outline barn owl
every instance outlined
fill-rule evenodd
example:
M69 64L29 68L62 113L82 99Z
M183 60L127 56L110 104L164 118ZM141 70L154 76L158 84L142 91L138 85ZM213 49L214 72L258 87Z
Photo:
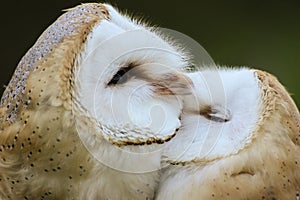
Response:
M36 43L21 60L1 99L0 122L0 199L152 199L158 182L160 162L159 146L173 137L180 125L180 116L182 108L182 96L189 94L192 83L182 70L188 62L185 54L150 28L121 14L110 5L93 3L81 5L69 10L64 14L42 34Z
M266 72L247 68L235 69L220 68L203 70L189 74L195 88L193 95L184 97L184 105L182 117L182 126L177 134L168 145L163 156L163 161L165 166L157 194L155 199L162 200L177 200L187 199L191 200L236 199L299 199L300 185L300 118L298 110L288 93L275 77Z

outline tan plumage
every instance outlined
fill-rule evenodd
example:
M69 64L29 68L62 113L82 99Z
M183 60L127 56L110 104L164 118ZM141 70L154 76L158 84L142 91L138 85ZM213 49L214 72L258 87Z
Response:
M100 73L89 69L100 67L98 61L84 72L79 72L88 59L85 55L94 53L84 51L90 47L98 47L90 44L98 37L99 30L108 31L108 35L101 42L111 37L115 30L132 31L138 36L143 36L141 42L137 36L131 43L139 41L134 48L142 47L143 40L155 41L153 47L159 47L172 52L178 50L141 25L135 23L120 15L110 5L96 4L84 4L68 11L43 34L21 61L1 100L0 121L0 199L152 199L155 193L159 199L299 199L300 163L299 155L300 149L299 112L289 95L279 82L270 74L257 70L252 72L259 86L259 94L258 119L248 137L242 142L241 149L228 147L229 151L211 151L204 155L189 155L173 159L173 152L178 153L182 147L177 142L193 124L185 124L187 115L211 117L222 123L232 118L219 104L214 111L220 109L220 113L210 113L212 108L202 110L189 102L189 97L182 96L189 93L190 79L180 73L180 68L187 67L183 60L162 53L148 52L126 57L118 64L141 69L133 72L143 82L134 82L138 85L146 85L146 90L135 95L152 106L161 103L169 112L170 122L162 134L158 134L150 128L143 126L144 121L140 120L144 113L138 115L133 124L126 118L109 119L111 111L101 98L106 95L105 90L110 87L106 84L104 90L100 90L100 108L105 107L99 115L92 113L94 107L88 103L93 95L89 95L97 86L89 88L93 73ZM160 166L160 153L155 156L135 157L125 152L144 153L157 149L156 143L164 143L172 138L180 124L178 118L181 111L181 98L185 98L188 109L184 110L182 118L183 124L175 140L170 143L169 148L165 153L163 163L170 165L163 170L161 182L156 192L160 174L157 170ZM99 79L101 83L107 83L116 72L114 66L104 66L113 71L100 71L105 79ZM121 105L114 104L118 108L123 108L122 95L132 91L117 86L112 88L122 97L115 100ZM104 50L106 57L114 57L116 51L123 48L113 45L112 51ZM174 100L174 93L181 94L178 102ZM106 23L111 23L118 28L114 30ZM160 64L146 67L154 61ZM143 31L140 35L136 30ZM136 168L138 173L132 173Z
M72 86L72 68L74 64L76 55L81 51L81 43L86 40L88 32L96 22L107 16L106 10L102 5L92 4L83 8L82 12L78 9L68 13L59 19L58 23L54 24L50 30L42 35L35 46L26 54L20 63L11 81L3 95L1 111L1 173L0 192L2 199L34 199L50 197L54 190L59 192L54 195L63 199L70 194L75 198L77 190L74 186L80 176L86 177L88 172L91 168L91 159L82 145L78 145L78 136L74 132L72 110L72 95L69 91ZM63 29L60 34L54 33L56 29ZM74 17L80 17L82 21L78 20L70 21ZM98 16L91 14L96 12L104 13ZM61 181L56 180L55 176L61 176ZM67 143L63 142L65 138L69 138Z
M131 21L121 15L109 5L99 4L94 3L81 5L69 10L44 32L37 42L21 60L1 100L0 121L0 199L149 199L153 197L159 174L156 170L160 164L159 159L140 163L140 158L131 158L129 154L119 150L122 148L136 152L146 152L153 147L149 144L162 143L171 138L180 124L178 119L181 109L181 103L173 96L178 90L183 91L189 88L189 83L185 81L185 76L168 68L161 70L161 66L166 66L173 62L172 67L183 68L185 61L173 54L169 57L165 54L152 52L142 52L137 56L131 55L130 59L123 55L125 61L120 60L120 65L103 66L98 62L106 61L122 48L111 46L101 51L103 54L94 55L99 49L100 43L107 40L111 35L116 34L114 30L125 32L129 30L141 38L135 38L126 45L120 44L127 47L134 44L134 48L144 47L143 42L149 42L151 47L159 47L170 52L176 49L162 39L141 25ZM174 120L167 124L167 128L162 130L162 135L143 124L143 116L137 118L133 127L127 126L129 119L110 112L108 91L113 91L120 96L114 106L120 106L120 111L125 108L121 102L130 94L130 88L137 84L141 89L136 92L134 98L139 98L144 103L151 106L152 101L174 115ZM89 85L98 72L101 76L96 84L107 84L100 92L100 107L97 113L100 117L95 117L93 111L89 106L90 97L86 99L84 104L82 99L89 95L94 96L88 92L95 92L96 85ZM118 69L128 66L140 68L131 79L125 80L119 85L113 81L109 82ZM131 172L143 165L148 171ZM145 66L151 64L151 60L155 60L157 66ZM98 160L99 157L110 163L103 163ZM107 97L107 101L101 101L102 96ZM116 119L109 119L111 114L115 115ZM121 171L125 168L132 171ZM90 48L94 51L86 52ZM124 102L125 106L131 102ZM149 37L143 40L142 36ZM97 39L99 43L93 44ZM109 142L118 145L113 146ZM149 90L140 91L145 88ZM138 146L129 146L133 144Z
M275 77L265 72L258 70L243 70L252 73L247 77L252 77L257 80L259 91L258 117L248 136L239 142L243 144L242 148L232 151L226 149L233 149L234 142L230 145L224 146L224 150L218 152L214 151L218 146L224 144L216 140L215 146L210 146L207 152L205 145L198 146L199 152L194 152L194 158L187 160L188 149L184 152L182 157L178 156L177 159L170 159L170 150L167 154L166 162L170 165L163 170L163 175L156 199L166 200L171 199L207 200L220 199L256 199L299 199L300 189L300 116L297 107L288 93ZM188 106L190 107L194 106L194 115L187 110L183 116L183 130L179 132L177 136L184 134L178 138L181 142L170 145L170 149L180 148L178 144L183 145L184 138L189 129L195 130L196 134L205 134L196 130L191 128L196 124L190 125L187 121L196 118L203 118L199 114L195 113L198 109L196 103ZM247 87L243 82L244 77L242 73L237 72L237 76L232 76L227 83L238 86L231 89L234 93L226 92L230 90L225 89L226 99L230 99L232 94L240 98L246 98L251 94L247 93L242 94L243 87ZM248 128L243 126L242 130L232 128L228 135L232 135L233 139L238 137L240 133ZM218 123L233 123L238 119L234 119L234 115L240 115L231 111L231 119L227 122L212 122L212 126ZM218 129L222 130L219 135L213 132L208 132L214 137L218 137L222 140L222 131L227 129ZM196 90L203 94L204 90L195 84ZM232 99L228 103L228 109L231 110L230 103L236 100ZM245 101L246 105L245 109L252 105ZM185 117L189 115L193 116L185 121ZM235 71L228 71L229 76ZM212 99L211 106L214 106L214 99ZM256 108L253 106L253 111L248 112L256 112ZM212 97L214 97L214 91L211 91ZM194 76L193 80L199 79ZM226 105L224 101L222 106ZM218 111L222 114L222 110ZM225 71L221 69L220 72ZM252 123L249 121L245 123Z

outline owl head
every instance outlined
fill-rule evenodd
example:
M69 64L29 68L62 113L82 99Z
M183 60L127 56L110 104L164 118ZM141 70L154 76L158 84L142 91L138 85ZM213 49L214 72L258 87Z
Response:
M299 111L288 93L275 77L264 71L245 68L234 69L222 68L213 68L189 74L195 88L192 95L188 96L184 99L184 107L182 117L182 125L178 133L170 143L164 155L164 161L166 165L158 194L158 199L207 199L221 199L225 198L232 199L293 199L299 195L299 184L300 176L296 173L300 170L299 163L300 144L299 146L300 118Z
M179 117L182 108L180 95L188 92L191 82L181 71L187 64L187 59L184 53L153 30L135 20L121 14L108 4L86 4L70 9L43 33L37 42L22 59L11 81L2 98L2 105L9 105L5 111L7 120L13 123L21 107L26 107L32 102L39 101L33 107L41 105L50 99L51 104L55 106L63 105L68 109L73 109L75 115L85 115L94 121L108 140L120 144L140 144L160 142L170 139L180 125ZM119 137L112 133L120 133ZM135 141L130 139L137 137Z

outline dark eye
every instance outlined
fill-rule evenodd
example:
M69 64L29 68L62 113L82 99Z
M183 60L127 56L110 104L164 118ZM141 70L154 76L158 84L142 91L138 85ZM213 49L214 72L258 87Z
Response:
M126 70L122 69L118 71L113 77L108 84L109 85L123 84L124 83L127 81Z
M122 84L126 82L127 82L130 77L134 76L134 72L133 71L135 70L133 70L130 72L128 72L136 66L132 63L129 63L126 67L122 67L112 78L107 85L113 85Z

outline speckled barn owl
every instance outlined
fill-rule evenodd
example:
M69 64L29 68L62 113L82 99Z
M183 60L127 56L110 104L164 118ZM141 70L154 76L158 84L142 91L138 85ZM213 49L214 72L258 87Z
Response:
M21 60L1 99L0 122L0 199L148 199L152 199L159 178L160 156L156 148L173 137L180 126L180 116L182 108L182 101L180 97L190 93L191 80L180 71L187 65L185 55L151 29L122 15L108 4L82 4L69 10L44 32L35 44Z
M161 200L180 200L184 199L199 200L228 199L232 200L251 199L274 199L299 199L300 185L300 116L296 106L286 90L275 77L263 71L244 68L236 69L218 68L203 70L189 74L195 88L193 94L185 98L182 119L182 126L177 134L170 142L163 155L163 162L168 166L164 168L156 199Z

